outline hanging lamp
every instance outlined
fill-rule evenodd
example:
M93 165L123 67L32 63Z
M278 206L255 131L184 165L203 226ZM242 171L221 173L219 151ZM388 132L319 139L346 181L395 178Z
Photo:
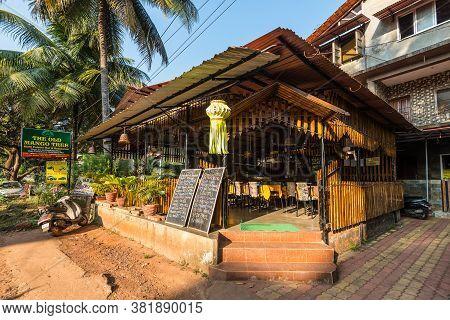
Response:
M124 126L123 131L123 132L120 136L118 141L119 145L125 145L130 144L130 142L128 134L126 133L126 129Z
M88 149L88 154L95 154L96 152L95 146L93 142L90 147Z
M228 140L226 124L226 120L231 114L231 109L229 108L224 100L212 100L209 107L205 110L210 119L210 126L209 149L209 154L217 154L219 155L228 154Z

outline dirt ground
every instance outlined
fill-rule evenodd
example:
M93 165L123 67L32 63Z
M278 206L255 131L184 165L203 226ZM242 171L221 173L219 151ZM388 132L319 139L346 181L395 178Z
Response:
M339 280L336 284L303 283L249 280L245 281L211 281L189 268L170 261L133 241L96 226L75 229L56 239L38 230L0 233L0 299L7 299L175 299L377 299L448 299L450 290L450 240L448 236L450 229L450 219L429 219L425 221L405 218L396 228L379 236L355 250L339 256L338 264Z
M38 230L4 233L0 235L0 299L146 299L202 299L206 280L202 275L156 254L151 250L102 228L94 226L73 230L61 237L55 238Z
M80 232L68 235L62 238L60 249L73 261L89 273L104 275L113 289L109 299L201 299L204 285L206 281L201 274L196 273L192 270L155 253L152 250L102 228L92 227L88 229L81 229Z

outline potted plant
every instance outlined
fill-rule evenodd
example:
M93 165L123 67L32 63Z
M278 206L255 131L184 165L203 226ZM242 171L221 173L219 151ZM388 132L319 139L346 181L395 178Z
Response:
M136 187L137 178L134 176L128 176L130 177L117 178L117 186L118 196L116 200L118 207L124 207L127 199L132 201L127 204L132 205L133 195L133 191Z
M101 180L105 187L105 193L106 201L111 202L115 202L118 194L118 190L119 184L118 178L113 175L105 175Z
M153 178L149 178L144 181L137 191L137 195L139 199L143 204L142 209L145 216L149 216L154 215L158 213L158 205L156 202L160 196L164 196L166 192L164 183Z
M111 190L111 188L110 187L98 182L93 182L89 184L91 185L90 186L97 197L95 198L98 200L106 200L106 198L105 194Z

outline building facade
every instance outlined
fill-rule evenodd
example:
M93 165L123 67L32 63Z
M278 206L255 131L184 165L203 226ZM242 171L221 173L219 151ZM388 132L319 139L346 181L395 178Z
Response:
M406 196L424 196L433 204L435 215L448 215L449 207L450 151L450 0L348 0L328 19L309 36L308 41L316 46L325 55L343 70L352 75L383 99L387 101L408 120L422 131L418 134L399 134L397 138L398 150L398 159L397 166L398 178L404 182Z

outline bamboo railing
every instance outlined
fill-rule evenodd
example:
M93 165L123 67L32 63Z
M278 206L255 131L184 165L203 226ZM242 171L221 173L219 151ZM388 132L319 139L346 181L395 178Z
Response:
M328 186L327 190L328 220L331 224L331 228L333 231L352 226L357 224L400 209L403 207L403 185L399 182L338 182Z
M170 204L172 200L178 179L165 179L163 183L167 184L166 185L166 192L165 196L160 197L158 201L159 204L161 209L161 212L167 214L169 210Z

